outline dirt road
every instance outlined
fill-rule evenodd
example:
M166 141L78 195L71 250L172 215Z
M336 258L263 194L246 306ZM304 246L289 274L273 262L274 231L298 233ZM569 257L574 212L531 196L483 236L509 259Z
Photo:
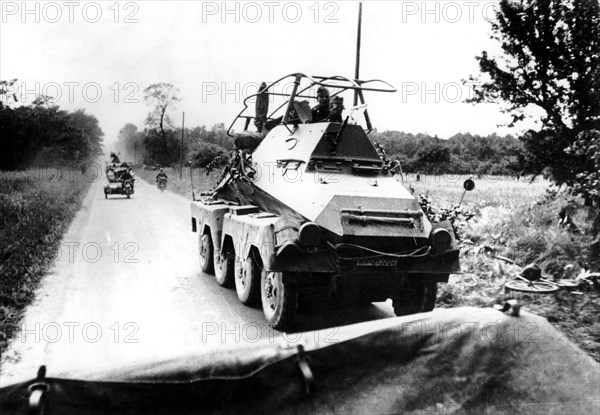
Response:
M115 195L105 199L103 193L104 179L92 184L80 211L71 225L61 245L61 254L39 289L34 304L27 309L21 329L1 361L0 386L22 379L33 377L40 365L45 364L51 377L64 371L93 370L116 364L126 365L150 358L164 358L192 351L200 352L226 344L255 342L261 339L277 341L282 334L268 328L259 309L248 308L238 302L235 291L219 287L212 276L202 273L199 267L196 234L191 232L189 200L170 192L161 192L146 182L138 181L131 199ZM389 302L352 310L323 305L316 311L315 304L300 310L298 332L327 327L325 334L335 341L337 326L394 316ZM298 339L298 335L287 334L287 339L294 341Z

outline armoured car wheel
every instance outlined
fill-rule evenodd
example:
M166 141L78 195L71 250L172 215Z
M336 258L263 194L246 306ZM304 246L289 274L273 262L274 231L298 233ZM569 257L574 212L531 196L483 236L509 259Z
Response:
M213 261L213 246L211 236L209 232L200 236L199 243L199 253L201 269L203 272L211 274L214 272Z
M242 260L240 257L236 257L235 266L235 284L237 295L241 303L250 306L258 304L260 297L260 286L261 270L252 252L247 258Z
M434 309L437 292L437 282L409 282L399 294L392 298L394 311L397 316L400 316L430 311Z
M296 312L298 300L298 287L296 283L283 283L283 272L270 272L263 270L261 274L261 296L263 313L270 326L278 330L285 330L289 327L293 320Z
M213 246L214 254L214 268L215 278L217 282L220 286L228 288L234 286L234 276L235 256L235 252L217 251Z

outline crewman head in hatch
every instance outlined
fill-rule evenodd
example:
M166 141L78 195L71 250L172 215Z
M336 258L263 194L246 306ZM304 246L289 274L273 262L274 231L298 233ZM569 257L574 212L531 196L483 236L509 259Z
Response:
M336 122L342 123L342 112L344 109L343 101L343 97L339 96L334 96L331 100L329 106L329 116L327 117L327 121Z
M327 119L329 115L330 94L327 88L320 86L317 91L317 97L318 105L312 109L312 122L321 122Z

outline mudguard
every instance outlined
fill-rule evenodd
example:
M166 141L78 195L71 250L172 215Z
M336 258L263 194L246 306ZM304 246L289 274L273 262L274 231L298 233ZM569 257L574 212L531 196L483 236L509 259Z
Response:
M46 405L47 414L115 414L266 413L328 413L351 414L380 413L427 414L461 413L485 414L600 414L600 365L557 331L544 319L527 313L515 318L496 309L465 308L439 309L433 312L342 327L334 337L324 335L327 331L304 333L303 342L265 341L233 349L222 348L210 353L185 356L97 373L67 373L48 376L0 388L0 410L4 415L26 413L32 393Z
M270 270L275 257L276 240L274 230L274 224L279 220L279 216L271 213L261 212L256 206L248 205L242 206L233 206L229 208L229 213L225 214L223 220L223 238L230 237L236 254L239 258L247 258L252 247L256 248L260 254L265 267Z
M220 249L222 223L224 215L228 212L231 205L231 203L219 200L199 200L191 203L192 225L192 232L198 232L201 236L209 229L213 243Z

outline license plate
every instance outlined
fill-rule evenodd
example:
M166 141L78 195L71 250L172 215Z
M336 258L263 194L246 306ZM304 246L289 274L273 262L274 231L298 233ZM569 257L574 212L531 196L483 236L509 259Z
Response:
M396 267L397 265L398 260L396 259L366 259L362 260L357 260L356 265L359 267Z

